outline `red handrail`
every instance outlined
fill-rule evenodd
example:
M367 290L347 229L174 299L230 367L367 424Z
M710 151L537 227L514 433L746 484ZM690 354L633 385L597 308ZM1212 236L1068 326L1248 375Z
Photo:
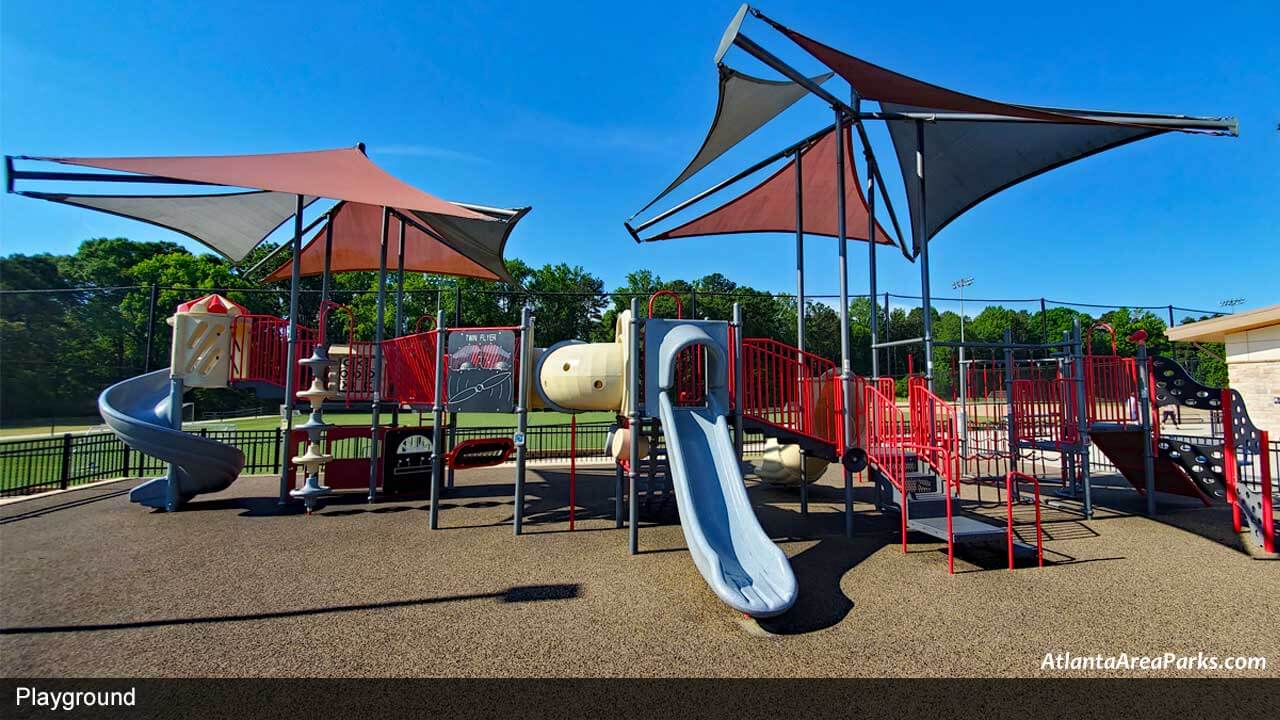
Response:
M907 438L905 418L901 409L896 406L892 396L887 396L874 386L867 383L864 387L864 414L866 433L866 450L869 463L873 463L897 490L903 499L900 515L901 544L903 552L907 552L907 517L905 479L905 443Z
M682 319L682 303L678 294L671 290L660 290L653 293L648 300L648 317L653 319L653 313L654 303L657 298L663 296L667 296L673 298L676 305L677 319Z
M435 329L436 325L434 316L428 313L419 316L415 322L414 329L414 334L422 332L421 325L424 320L428 320L431 322L431 326L428 331Z
M1090 325L1086 333L1087 340L1084 344L1084 351L1086 355L1092 355L1092 340L1094 331L1099 329L1107 331L1110 337L1111 355L1114 356L1118 355L1117 348L1117 336L1116 331L1112 325L1103 321L1096 321Z
M230 381L263 382L283 386L285 382L286 368L290 362L296 362L310 354L312 346L318 341L318 330L301 324L297 325L297 342L293 358L288 358L288 321L274 316L264 315L241 315L233 319L232 328ZM299 387L304 386L300 377Z
M943 470L954 482L958 483L958 449L959 441L957 415L954 407L929 390L924 379L913 377L908 380L908 404L910 416L910 427L912 442L926 448L939 447L945 450L945 457L929 452L921 456L938 470L939 464L945 461L947 465Z
M1011 470L1006 476L1007 532L1008 566L1010 570L1014 569L1013 530L1013 515L1012 510L1014 491L1013 483L1015 478L1027 479L1033 483L1035 498L1035 517L1037 544L1037 558L1039 567L1043 567L1043 545L1040 500L1040 488L1038 479L1033 475Z
M772 339L749 338L742 341L742 381L743 397L733 399L742 414L754 420L838 446L841 442L839 415L839 382L834 363L818 355L806 352Z
M425 405L434 403L437 335L437 330L432 330L384 341L384 358L385 380L383 384L383 395L384 399L404 404Z

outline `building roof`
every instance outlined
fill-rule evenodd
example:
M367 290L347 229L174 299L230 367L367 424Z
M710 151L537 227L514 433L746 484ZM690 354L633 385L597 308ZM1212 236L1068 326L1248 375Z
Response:
M1280 304L1268 306L1168 328L1166 335L1169 340L1185 342L1225 342L1226 335L1280 325Z

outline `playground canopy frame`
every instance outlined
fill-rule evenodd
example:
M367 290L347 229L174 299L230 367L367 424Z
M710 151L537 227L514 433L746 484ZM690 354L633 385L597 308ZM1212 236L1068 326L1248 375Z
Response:
M389 174L367 158L363 142L352 148L257 155L154 157L103 157L5 156L7 192L81 206L177 230L232 258L213 238L222 238L214 227L193 222L179 230L174 223L159 222L154 211L157 205L191 203L191 195L142 196L138 195L95 196L99 202L110 198L115 204L110 210L69 200L70 196L14 190L16 181L56 181L242 188L259 191L215 196L222 204L258 200L264 192L294 197L294 208L286 215L281 209L264 221L260 230L242 229L237 240L251 242L248 248L231 248L242 258L292 216L291 258L302 258L302 236L326 219L322 306L327 306L333 242L333 217L348 201L382 208L379 247L376 347L373 375L370 502L376 497L379 396L390 218L394 215L400 222L399 282L402 291L405 230L410 226L453 250L500 279L518 285L506 269L502 254L512 228L531 208L503 209L447 202L411 186ZM291 261L287 357L297 356L300 262ZM286 442L293 428L298 372L293 361L286 365L284 394ZM112 172L80 172L21 170L14 167L14 160L49 162ZM339 202L304 228L304 210L320 196ZM281 449L279 504L290 503L288 451ZM404 321L397 301L397 335ZM517 464L523 465L523 448L519 448Z
M838 129L847 121L857 130L867 164L867 185L870 294L876 296L875 222L875 189L879 189L895 230L899 224L864 125L869 120L885 121L897 153L910 208L913 241L911 249L902 248L909 259L919 258L924 333L916 341L924 346L926 382L933 389L933 334L928 241L949 222L990 196L1049 170L1127 143L1172 131L1231 136L1239 134L1235 118L1076 110L997 102L936 86L873 64L817 42L773 20L746 3L739 8L723 36L714 59L718 65L735 46L832 106ZM749 15L765 23L844 78L852 88L848 103L763 47L745 33L742 26ZM796 153L824 130L775 154L633 229L629 220L625 227L639 241L638 231L690 207L790 153ZM843 190L838 198L841 306L844 311L848 305ZM880 343L874 313L871 330L874 376L878 375L877 350L906 342ZM842 370L848 375L847 318L842 311ZM937 167L932 206L926 194L926 168ZM980 152L989 167L981 173L970 154ZM803 261L797 257L799 294L803 304ZM797 216L797 252L802 253L803 220ZM843 151L836 158L838 185L843 185ZM862 100L879 102L879 112L863 111ZM1034 148L1047 148L1027 159L1018 159ZM975 134L992 141L974 144ZM931 206L943 212L930 215ZM1007 144L994 138L1012 138Z

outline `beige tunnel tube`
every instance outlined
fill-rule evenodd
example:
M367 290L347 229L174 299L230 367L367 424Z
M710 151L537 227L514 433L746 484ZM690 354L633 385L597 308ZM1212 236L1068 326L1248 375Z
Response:
M591 411L607 411L627 416L632 400L628 393L628 374L632 363L637 360L632 351L628 329L631 318L630 311L625 310L618 315L613 343L591 343L568 341L550 347L539 357L533 380L537 383L537 396L547 408L568 412ZM629 430L622 429L612 434L609 452L617 459L628 456L631 437ZM648 454L648 443L641 435L638 448L642 456Z

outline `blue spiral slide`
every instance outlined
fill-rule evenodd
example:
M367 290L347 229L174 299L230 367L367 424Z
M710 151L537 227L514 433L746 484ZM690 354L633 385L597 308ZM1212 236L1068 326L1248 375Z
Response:
M125 380L107 388L99 397L99 412L110 429L128 446L170 464L170 477L153 478L130 491L130 501L149 507L174 510L198 494L217 492L230 486L244 468L245 458L240 450L222 443L174 428L175 422L180 426L181 402L170 403L170 370L166 368ZM175 484L175 492L169 493L170 480ZM178 413L180 418L174 418L170 413Z

